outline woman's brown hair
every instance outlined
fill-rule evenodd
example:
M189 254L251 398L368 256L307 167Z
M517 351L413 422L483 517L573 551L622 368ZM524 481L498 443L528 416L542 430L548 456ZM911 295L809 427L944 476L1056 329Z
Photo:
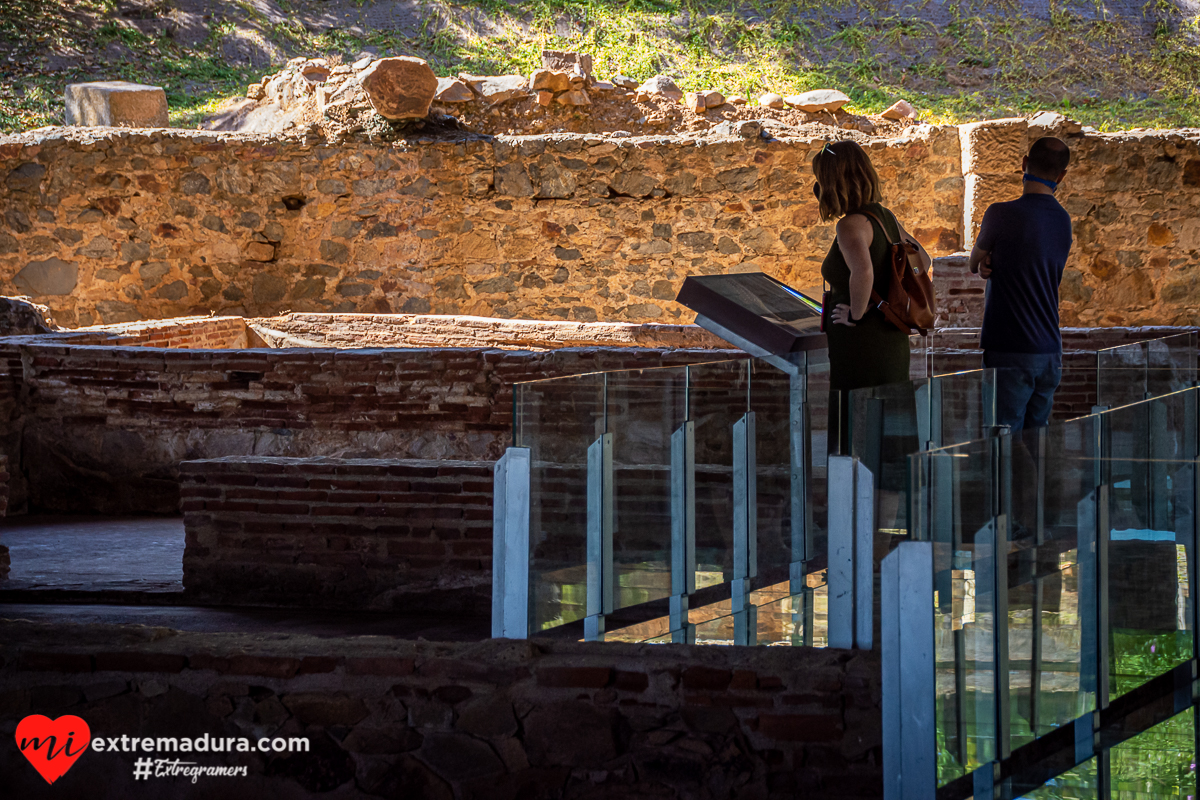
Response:
M837 219L868 204L882 200L879 178L866 152L858 143L851 140L845 140L825 144L813 159L813 171L819 187L818 199L821 220Z

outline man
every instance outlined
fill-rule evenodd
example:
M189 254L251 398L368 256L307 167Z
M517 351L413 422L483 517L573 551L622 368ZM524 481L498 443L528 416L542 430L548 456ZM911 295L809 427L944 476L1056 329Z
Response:
M1059 287L1072 241L1071 219L1053 195L1064 177L1070 156L1067 146L1055 137L1038 138L1023 161L1024 189L1020 199L991 205L986 211L969 262L970 270L988 281L981 338L984 367L997 368L996 424L1008 426L1014 434L1024 429L1048 425L1054 393L1061 379L1061 337L1059 329Z

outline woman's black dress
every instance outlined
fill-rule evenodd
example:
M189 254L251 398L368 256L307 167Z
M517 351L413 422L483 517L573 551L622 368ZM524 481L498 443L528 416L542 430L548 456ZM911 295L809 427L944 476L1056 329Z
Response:
M850 304L850 272L836 240L822 264L821 272L829 292L825 310L830 372L830 432L838 431L839 453L849 453L847 410L850 390L909 381L909 335L894 327L872 303L854 327L831 323L832 308L838 304ZM869 249L874 270L874 288L881 297L887 297L891 278L887 244L901 239L893 215L880 204L873 203L864 207L883 220L888 230L881 229L878 222L870 218L874 235Z

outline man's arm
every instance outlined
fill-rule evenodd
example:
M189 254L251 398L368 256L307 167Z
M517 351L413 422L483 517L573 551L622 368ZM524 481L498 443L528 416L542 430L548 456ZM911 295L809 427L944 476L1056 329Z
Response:
M995 206L993 205L986 210L980 225L980 229L970 255L968 265L971 272L979 274L982 279L989 279L991 272L990 253L993 247L995 236L996 221Z
M988 279L991 273L990 262L990 252L981 248L977 243L972 249L969 260L969 268L971 272L979 274L981 278Z

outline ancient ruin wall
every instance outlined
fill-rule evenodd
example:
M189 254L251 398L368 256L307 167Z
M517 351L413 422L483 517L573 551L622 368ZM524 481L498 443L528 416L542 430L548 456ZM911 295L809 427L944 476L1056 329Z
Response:
M1200 325L1200 305L1196 304L1200 274L1200 130L1084 134L1066 138L1072 150L1071 165L1057 196L1073 220L1074 243L1062 284L1060 312L1063 326ZM969 247L988 204L1017 197L1021 186L1021 158L1035 138L1054 131L1031 126L1023 118L965 125L961 128L966 186L964 229Z
M291 311L440 313L542 319L675 322L691 316L672 301L685 274L764 270L800 287L819 284L819 265L834 235L817 217L809 162L823 141L673 138L615 139L576 135L415 142L407 144L305 144L297 140L238 134L71 130L0 138L0 284L49 305L61 324L75 326L212 312L263 317ZM921 126L908 138L876 141L869 145L894 210L934 253L945 254L959 249L962 187L959 138L954 128Z
M236 779L238 796L295 797L332 793L341 798L406 797L440 800L463 798L659 797L672 800L709 796L734 797L878 798L881 791L880 659L877 652L806 648L672 646L496 640L473 643L403 642L385 636L339 638L188 633L134 626L55 625L6 620L0 624L0 688L11 719L35 713L74 714L91 724L93 736L308 736L312 749L302 755L207 754L204 765L249 764L248 776ZM88 753L54 787L61 796L82 796L101 784L118 797L149 797L132 778L134 754ZM13 746L0 748L0 768L16 798L45 794L45 783Z
M514 383L585 372L677 365L739 356L728 351L624 348L572 348L543 352L437 348L365 350L183 350L42 344L37 336L0 341L0 387L8 387L10 420L0 443L14 465L14 507L50 508L66 512L174 512L178 506L178 466L181 461L240 455L495 460L510 440Z
M470 611L486 616L491 610L493 464L481 462L374 459L304 459L240 457L182 463L180 497L187 539L183 562L185 590L196 599L216 603L424 610L440 613Z

